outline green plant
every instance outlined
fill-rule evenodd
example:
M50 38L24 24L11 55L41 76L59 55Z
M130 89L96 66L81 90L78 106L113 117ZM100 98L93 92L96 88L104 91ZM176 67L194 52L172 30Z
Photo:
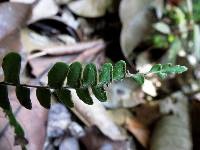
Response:
M80 62L75 62L69 65L62 62L58 62L52 67L48 73L48 85L44 86L22 84L20 81L20 77L21 59L20 55L16 53L9 53L4 57L2 65L3 70L4 74L4 81L0 83L0 106L8 117L10 123L14 128L17 140L23 149L27 148L25 147L27 141L24 136L24 132L22 128L13 115L8 96L8 91L7 86L12 86L16 87L16 95L18 99L20 104L27 109L31 109L32 107L30 96L30 88L36 88L36 93L39 103L44 107L48 109L50 108L50 98L53 93L57 95L60 102L64 104L67 107L73 107L73 102L71 98L71 93L70 88L75 89L78 96L83 102L89 105L93 105L93 102L88 89L91 89L96 98L103 102L107 100L105 86L107 86L114 81L122 80L125 78L131 78L141 85L144 83L144 79L150 74L154 74L163 79L170 74L179 74L184 72L188 69L185 66L166 64L163 65L159 64L154 65L148 72L144 73L139 72L135 74L129 73L126 69L126 63L121 60L117 62L114 66L110 63L104 64L98 72L94 64L88 64L83 68ZM66 81L66 84L63 82Z

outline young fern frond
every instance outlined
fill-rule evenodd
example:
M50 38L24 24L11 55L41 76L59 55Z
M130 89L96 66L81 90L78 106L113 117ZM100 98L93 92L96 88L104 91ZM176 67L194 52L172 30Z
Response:
M125 61L119 60L114 66L110 63L104 64L99 71L94 64L87 64L84 68L79 62L75 62L69 65L62 62L58 62L52 67L48 73L48 86L25 85L20 83L20 78L21 58L19 54L15 53L9 53L4 57L3 61L2 66L4 73L4 81L0 83L0 105L6 113L11 120L14 117L9 117L10 114L7 112L12 112L9 101L8 96L7 85L16 86L16 95L19 102L22 106L30 110L32 107L30 96L30 88L36 88L36 95L41 106L48 109L50 108L50 100L52 92L57 95L59 101L63 103L66 107L72 107L74 106L73 102L71 98L71 93L70 89L75 89L78 96L83 102L89 105L93 105L93 101L90 95L89 89L91 89L96 98L103 102L107 100L106 92L104 87L114 81L119 81L125 78L131 78L141 85L144 83L145 77L149 74L155 74L163 80L167 75L172 74L177 74L185 72L188 69L184 66L178 66L180 65L173 66L170 64L163 64L165 65L158 64L154 65L149 72L145 73L141 73L131 74L126 70L126 65ZM15 132L17 136L21 137L23 135L24 137L23 131L20 126L15 119L15 123L12 123L17 131ZM66 80L66 85L63 84Z

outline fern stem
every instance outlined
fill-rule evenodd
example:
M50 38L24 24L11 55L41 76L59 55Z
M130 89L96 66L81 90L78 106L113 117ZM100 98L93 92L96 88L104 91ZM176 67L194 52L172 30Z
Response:
M15 87L20 85L21 86L25 87L38 88L42 87L45 88L52 89L48 86L43 86L35 85L21 84L17 84L5 82L0 82L1 85L6 85L15 86Z
M34 85L24 84L17 84L6 82L0 82L0 85L4 85L7 86L7 85L16 87L17 86L21 86L31 88L37 88L35 89L40 88L44 88L49 89L56 90L56 88L54 88L47 86ZM71 88L68 86L64 86L61 88Z

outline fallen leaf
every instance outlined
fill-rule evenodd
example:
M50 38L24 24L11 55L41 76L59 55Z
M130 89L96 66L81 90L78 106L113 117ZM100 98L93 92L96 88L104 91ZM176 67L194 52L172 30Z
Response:
M10 0L10 2L24 3L28 4L32 4L38 0Z
M57 13L59 9L57 5L54 0L39 0L38 2L33 9L31 19L30 17L29 23L30 23L34 22L43 18L47 18L53 16Z
M93 18L97 17L101 17L101 16L105 15L105 14L109 7L111 7L113 0L82 0L80 1L73 1L68 5L70 10L77 15L85 17Z
M133 118L127 118L126 121L126 127L136 138L145 148L147 148L149 143L150 137L150 132L149 130L146 126L136 119L132 117Z
M110 139L115 140L125 140L127 137L111 119L107 113L105 108L103 106L100 101L98 101L94 96L93 99L94 104L92 105L88 105L81 101L76 94L75 90L71 90L72 94L72 98L74 103L74 108L72 109L75 113L83 122L89 126L90 126L94 125L98 127L102 133L110 138Z
M151 29L151 25L153 18L152 19L152 14L149 8L152 1L146 0L139 0L141 1L135 0L130 1L128 0L122 0L120 6L120 17L122 24L122 28L120 40L121 47L124 55L128 60L131 60L133 56L132 52L136 46L140 43L149 32ZM126 11L129 10L128 12Z
M187 97L180 92L175 92L177 93L174 93L169 97L160 101L160 110L163 115L157 122L152 135L151 142L150 150L179 150L192 150L193 145L191 136L190 127L189 102Z
M35 53L29 56L28 60L32 59L46 55L51 55L55 56L64 55L76 54L84 51L85 50L96 47L98 45L100 45L104 42L101 40L96 40L98 41L85 42L68 45L58 46L51 47L47 47L41 50L41 52Z
M0 3L0 41L1 41L7 36L11 34L25 25L28 18L29 18L31 10L31 5L21 3L17 3L5 2L4 3Z
M86 129L86 135L84 137L80 138L81 143L83 143L86 148L86 149L93 150L136 150L136 146L135 141L131 138L127 140L119 141L115 141L111 140L101 133L99 131L96 127L92 126L92 127Z
M147 147L149 143L149 140L150 132L147 126L146 126L136 118L133 115L129 110L125 109L121 108L123 109L118 109L108 110L108 113L114 122L121 126L123 126L130 131L137 140L145 147Z

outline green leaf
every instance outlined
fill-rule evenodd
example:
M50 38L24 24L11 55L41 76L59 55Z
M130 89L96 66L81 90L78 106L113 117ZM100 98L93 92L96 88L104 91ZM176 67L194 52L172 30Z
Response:
M75 106L74 105L71 98L71 91L67 89L59 89L61 90L56 90L56 95L57 95L59 100L67 107L71 108Z
M172 64L166 64L164 65L163 66L163 72L167 73L168 74L172 74L172 73L176 74L180 74L188 70L187 67L178 65L172 66L170 65Z
M101 68L99 72L99 84L101 85L106 84L110 84L108 83L112 82L113 74L113 67L111 63L107 63L105 64L101 67Z
M92 88L93 93L98 100L102 102L108 101L107 100L107 95L103 87L97 86L93 87Z
M138 74L134 74L132 77L138 84L143 85L144 83L144 79L145 79L143 74L137 73Z
M26 87L20 86L16 86L16 94L17 98L22 106L23 106L28 109L31 109L32 107L30 96L30 89Z
M79 62L75 62L70 65L67 77L68 77L67 82L68 85L73 88L79 88L81 84L81 80L82 68L81 64Z
M83 73L83 77L82 84L83 82L83 87L95 86L97 83L97 73L96 66L93 64L87 64L85 68L84 69Z
M0 107L4 109L2 110L9 110L10 108L10 104L8 96L8 91L7 86L3 85L0 84Z
M25 147L26 144L28 144L28 142L26 138L24 136L24 131L23 129L16 119L12 111L11 106L9 110L4 110L4 111L8 117L9 121L9 124L14 128L15 136L15 143L16 141L17 145L22 145L20 146Z
M125 61L119 60L121 61L119 61L114 65L113 72L113 80L120 80L124 78L126 74L126 65Z
M166 78L167 76L167 74L162 72L157 73L155 74L162 79L162 80Z
M20 74L21 62L21 58L19 54L13 52L8 54L3 58L3 61L2 66L4 73L4 81L7 82L11 83L18 84L20 83L19 74Z
M155 72L156 72L161 70L162 66L161 64L157 64L153 66L149 72L152 72L150 73Z
M62 87L63 83L66 78L69 66L66 64L62 62L57 62L51 69L48 74L48 84L50 87L58 89Z
M51 108L50 107L51 101L51 93L49 89L41 87L40 87L36 89L36 95L39 102L41 106L42 106L47 109Z
M93 101L90 95L88 88L78 88L80 89L76 89L76 92L79 98L85 103L89 105L92 105L93 103Z
M168 63L170 64L162 64L164 65L158 64L154 65L149 72L149 73L153 73L160 77L161 79L165 79L166 78L168 74L180 74L186 71L187 71L187 67L178 65L172 66L172 64Z

